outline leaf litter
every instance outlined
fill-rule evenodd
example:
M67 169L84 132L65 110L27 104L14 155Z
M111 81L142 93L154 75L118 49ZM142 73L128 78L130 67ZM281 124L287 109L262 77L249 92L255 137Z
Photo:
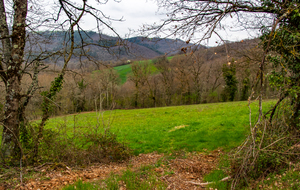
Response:
M65 186L74 183L79 180L85 182L89 182L106 179L111 173L120 174L127 169L137 170L143 166L151 165L155 166L154 170L157 174L159 180L163 181L167 185L167 189L180 189L184 190L195 189L204 189L204 187L199 185L202 181L204 176L214 169L219 161L219 157L222 152L221 150L216 150L209 153L184 153L184 156L180 153L168 154L160 154L154 153L142 154L133 157L128 161L120 163L101 163L83 168L71 168L62 164L55 167L50 164L39 167L39 172L35 174L30 179L24 180L24 183L16 185L14 182L5 182L0 185L0 190L5 189L35 190L56 189L61 189ZM122 187L119 189L126 189L126 186Z

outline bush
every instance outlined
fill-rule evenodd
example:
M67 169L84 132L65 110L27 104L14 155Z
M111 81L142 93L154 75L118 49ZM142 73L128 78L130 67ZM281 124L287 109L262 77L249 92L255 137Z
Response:
M38 158L32 158L33 153L31 152L33 146L34 140L30 140L30 144L24 151L26 155L27 160L32 161L38 161L38 163L52 162L55 163L63 163L67 165L84 165L92 163L101 162L112 162L126 160L131 156L132 152L125 143L118 142L117 135L113 133L108 129L106 129L105 132L92 133L94 132L84 133L77 133L70 137L67 133L63 132L58 132L48 129L44 129L43 133L43 137L40 141L39 146ZM33 126L30 136L35 137L34 131L36 131Z
M289 166L290 163L297 162L300 157L298 144L300 140L299 132L300 133L299 129L294 128L290 122L291 112L292 109L289 108L290 103L288 101L283 103L281 107L277 112L277 117L271 120L270 118L265 118L252 129L252 133L241 147L239 147L231 164L232 168L232 175L234 178L233 187L246 185L248 181L252 179L255 180L266 177L270 173L277 173Z
M212 103L214 103L219 101L218 96L218 95L217 91L214 91L209 93L207 98L207 102Z

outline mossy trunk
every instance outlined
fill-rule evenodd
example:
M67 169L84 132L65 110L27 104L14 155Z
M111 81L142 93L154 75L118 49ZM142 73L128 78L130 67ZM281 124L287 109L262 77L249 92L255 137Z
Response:
M4 118L3 126L2 141L2 148L1 146L2 154L3 158L6 159L7 158L18 157L20 151L19 142L19 120L18 116L19 116L18 112L20 100L19 94L20 90L20 82L17 76L15 76L10 78L6 91L7 95L6 96L6 100Z
M27 9L27 0L14 0L14 10L13 23L11 39L12 40L6 39L2 42L2 46L4 54L4 64L7 65L7 69L6 73L2 73L1 76L6 86L6 91L4 117L3 126L2 141L1 148L3 159L13 159L20 156L20 152L21 148L19 145L19 109L21 98L20 92L21 90L20 86L21 82L22 74L22 66L24 53L25 41L26 30L25 29L26 25ZM0 4L0 12L1 16L0 23L1 28L0 31L1 37L9 35L7 28L6 14L3 0Z

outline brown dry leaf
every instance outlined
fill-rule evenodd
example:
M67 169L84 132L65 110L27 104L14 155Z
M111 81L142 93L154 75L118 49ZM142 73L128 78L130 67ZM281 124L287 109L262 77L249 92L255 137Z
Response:
M130 166L134 170L140 168L141 166L154 164L160 159L164 159L162 154L151 153L149 154L141 154L138 156L134 157L126 163L121 163L99 164L88 167L84 169L76 169L65 167L64 171L48 171L38 174L35 179L31 179L24 184L15 188L18 189L27 189L25 190L34 189L34 190L41 189L59 189L66 185L74 183L80 179L83 181L89 181L103 179L107 177L112 172L117 173L117 174L125 170ZM173 160L166 160L167 163L162 164L159 168L155 168L154 171L160 174L166 174L159 178L167 184L167 189L180 189L184 190L193 189L202 189L201 187L187 182L188 181L192 181L198 183L200 183L204 175L211 171L217 164L220 151L214 151L210 155L202 154L190 154L184 159L177 158ZM119 188L125 190L126 188L125 184L122 181ZM41 176L47 177L47 179L41 180ZM0 190L3 189L0 183Z

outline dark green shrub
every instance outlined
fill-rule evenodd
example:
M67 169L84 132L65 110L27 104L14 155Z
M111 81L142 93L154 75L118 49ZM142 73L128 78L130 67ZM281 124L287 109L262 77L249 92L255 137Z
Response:
M39 147L38 158L33 158L33 152L31 151L34 144L35 131L36 131L35 127L31 127L30 134L30 139L28 145L23 147L24 157L27 163L32 163L33 160L36 164L48 162L59 163L64 163L68 165L83 165L98 162L111 162L125 160L131 156L132 152L125 143L119 142L117 139L117 135L113 133L108 129L102 133L81 133L79 132L75 135L71 137L64 132L59 132L48 129L44 129L43 133L43 137L39 143Z
M247 100L249 96L250 84L250 80L248 76L244 78L242 82L242 86L241 99L242 101Z
M234 99L236 94L238 87L237 89L237 84L238 82L236 76L236 71L234 63L234 60L232 60L232 63L224 64L222 69L223 75L223 77L225 81L225 86L222 94L221 95L223 101L228 101L226 100L233 101Z

